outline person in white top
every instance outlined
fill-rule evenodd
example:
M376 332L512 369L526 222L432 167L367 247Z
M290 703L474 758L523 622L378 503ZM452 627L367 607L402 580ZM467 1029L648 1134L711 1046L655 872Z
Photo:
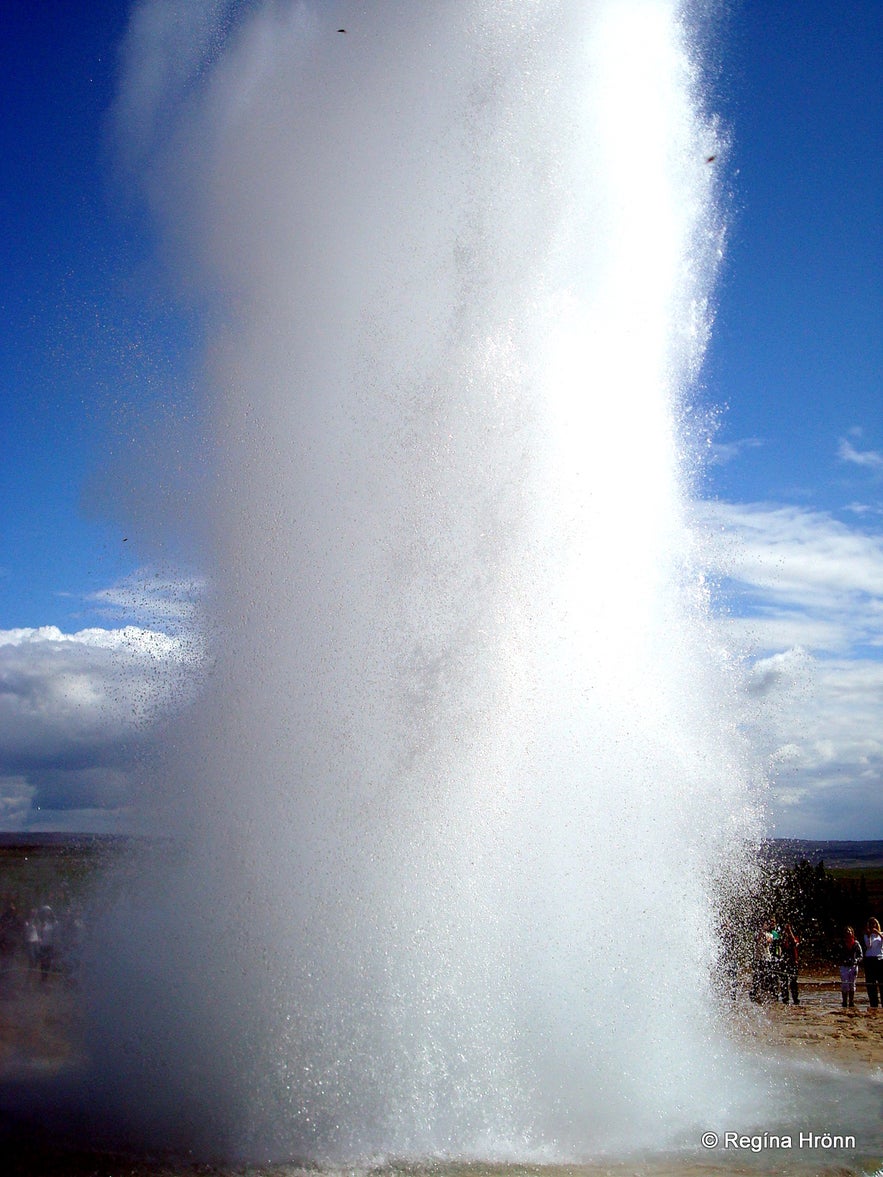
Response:
M39 965L39 958L40 938L38 926L38 917L36 909L32 909L29 916L24 925L24 938L28 964L29 976L35 979Z
M867 923L863 940L863 961L866 985L870 1007L875 1009L879 1007L883 990L883 938L879 921L875 918L871 918Z
M38 920L39 945L39 958L41 978L41 982L46 982L53 965L57 924L52 908L45 906L40 909Z

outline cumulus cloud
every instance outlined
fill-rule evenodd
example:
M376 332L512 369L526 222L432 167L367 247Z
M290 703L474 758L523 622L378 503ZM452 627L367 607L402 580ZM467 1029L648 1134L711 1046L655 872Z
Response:
M807 668L808 654L802 647L793 647L785 651L766 658L759 659L751 666L748 677L748 689L751 694L762 697L781 687L784 682L790 684L805 676Z
M769 808L778 833L811 837L883 837L883 536L850 528L825 513L782 505L714 503L699 508L710 537L710 561L729 593L732 606L722 623L745 655L745 724L768 759L773 783Z
M760 652L772 652L798 644L819 652L835 654L865 646L883 646L883 536L851 528L827 514L793 506L711 503L699 508L710 537L709 555L712 566L731 588L739 614L756 633Z
M879 838L883 822L883 664L865 659L826 660L813 658L802 670L800 679L782 680L754 731L766 745L774 782L771 807L774 820L785 832L812 837Z
M132 802L132 778L139 751L155 725L191 694L198 655L192 639L129 625L118 629L90 628L71 634L49 627L0 631L0 821L6 829L48 825L54 828L95 828L97 814L101 828L125 824Z

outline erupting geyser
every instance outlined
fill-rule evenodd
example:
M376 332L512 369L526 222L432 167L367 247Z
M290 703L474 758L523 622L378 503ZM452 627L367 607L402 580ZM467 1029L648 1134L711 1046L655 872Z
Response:
M709 978L718 887L753 822L726 674L712 636L685 496L689 464L678 429L709 330L707 302L722 237L713 194L721 145L703 108L686 6L661 0L282 2L178 9L156 0L135 10L117 116L188 283L212 301L203 386L213 466L192 479L191 499L211 538L213 665L203 697L172 736L152 805L159 830L179 833L183 844L118 919L128 950L107 954L91 1045L93 1073L141 1132L164 1143L261 1155L585 1158L613 1147L677 1142L698 1123L713 1127L738 1101L736 1070L716 1032Z

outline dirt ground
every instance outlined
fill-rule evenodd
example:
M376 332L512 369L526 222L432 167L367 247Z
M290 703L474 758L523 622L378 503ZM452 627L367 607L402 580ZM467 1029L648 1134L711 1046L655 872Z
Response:
M35 972L31 974L23 967L17 967L0 976L0 1079L23 1077L32 1074L51 1075L67 1064L75 1062L80 1048L80 999L76 988L61 974L50 974L44 983Z
M842 1008L839 984L830 973L816 973L801 979L800 1004L752 1003L741 997L734 1007L734 1034L755 1050L782 1049L801 1058L815 1057L833 1064L840 1069L883 1076L883 1009L870 1009L867 996L859 985L853 1008ZM20 968L0 979L0 1079L29 1073L50 1074L77 1060L81 1047L80 993L66 978L51 974L45 983Z
M737 1016L738 1035L756 1048L784 1050L804 1059L812 1058L835 1065L839 1069L858 1073L883 1075L883 1008L871 1008L863 987L858 984L854 1007L843 1008L839 984L832 973L818 971L801 978L800 1005L774 1003L743 1005L743 1016Z

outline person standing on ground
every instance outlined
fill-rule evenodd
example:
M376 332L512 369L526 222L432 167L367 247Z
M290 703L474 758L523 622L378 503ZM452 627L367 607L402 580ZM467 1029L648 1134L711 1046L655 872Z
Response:
M770 991L774 1000L778 1000L780 991L784 984L784 961L782 947L782 933L778 918L776 916L771 929L770 954L771 958L770 973Z
M757 931L754 942L754 950L752 966L752 985L749 995L752 1000L760 1002L770 997L775 991L775 986L771 948L773 939L772 932L772 921L766 921Z
M859 964L862 960L863 955L861 946L857 943L853 927L848 926L844 928L839 957L842 1003L843 1007L854 1007L855 987Z
M40 952L40 938L38 922L38 914L36 909L32 909L24 925L24 939L27 956L29 980L36 978L40 962L39 958Z
M863 938L864 952L864 963L865 978L870 1007L875 1009L879 1007L883 990L883 938L879 921L875 918L871 918L867 924Z
M55 944L57 925L54 913L49 906L45 906L40 909L38 922L39 942L39 955L41 982L45 983L53 966L55 953Z
M14 958L20 944L22 929L22 922L19 917L15 903L12 897L8 897L0 917L0 974L4 977L10 974Z
M782 968L781 1001L787 1005L789 998L789 994L794 1005L799 1004L798 977L799 938L793 930L790 922L786 922L782 930L781 942L782 952Z

